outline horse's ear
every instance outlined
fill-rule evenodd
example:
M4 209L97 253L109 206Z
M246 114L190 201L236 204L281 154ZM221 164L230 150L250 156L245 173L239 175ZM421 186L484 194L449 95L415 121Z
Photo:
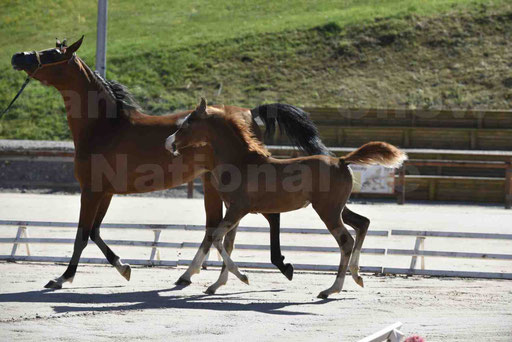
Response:
M206 112L207 102L205 98L201 98L201 102L197 108L196 108L195 112L200 116L206 116Z
M68 54L72 54L76 52L80 47L83 41L84 36L82 34L82 37L70 46L66 48L66 53Z

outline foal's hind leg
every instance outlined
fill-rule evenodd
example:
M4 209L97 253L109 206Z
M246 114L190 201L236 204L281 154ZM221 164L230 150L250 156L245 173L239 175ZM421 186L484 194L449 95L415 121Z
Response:
M342 289L347 268L354 244L354 240L342 222L339 211L338 211L334 217L331 213L323 213L319 212L319 214L329 230L336 240L340 248L340 262L336 279L333 285L329 288L319 293L318 298L324 299L334 293L339 293Z
M225 263L223 263L221 273L218 279L215 283L208 287L205 293L210 294L214 294L219 287L224 285L227 283L229 272ZM236 227L229 231L224 238L224 248L230 257L234 247L234 242L237 231Z
M263 214L268 221L270 226L270 234L271 256L271 261L287 278L292 281L294 268L292 264L284 264L284 257L281 252L280 243L280 214Z
M100 235L100 227L104 217L106 214L110 204L113 194L108 194L102 201L98 210L92 230L90 236L91 240L95 242L107 259L111 265L115 267L120 274L129 282L131 275L131 268L129 264L122 263L120 258L109 248L103 240Z
M342 211L342 221L353 227L356 232L356 237L353 251L350 260L348 268L352 276L356 283L362 287L364 287L363 279L359 274L359 259L361 251L362 246L367 233L370 222L370 220L365 217L353 212L346 207Z

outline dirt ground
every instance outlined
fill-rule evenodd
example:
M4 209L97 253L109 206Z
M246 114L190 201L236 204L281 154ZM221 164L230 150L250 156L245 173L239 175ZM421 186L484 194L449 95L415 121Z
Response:
M176 288L173 283L184 269L158 268L133 268L131 281L127 282L112 268L104 266L81 266L73 284L68 284L63 290L51 291L42 288L45 282L63 271L64 265L20 263L0 263L0 341L66 340L122 341L137 339L192 341L242 340L249 341L291 340L296 341L355 341L397 321L403 322L403 330L407 335L418 334L431 341L512 341L512 285L511 281L412 277L380 277L365 275L365 289L360 288L350 279L346 279L346 290L328 300L318 300L315 295L334 281L333 273L297 273L293 281L289 283L281 274L274 272L246 271L252 283L248 286L233 278L213 296L203 294L206 286L216 280L218 269L206 270L195 276L193 284L185 288Z
M360 288L348 277L345 283L345 291L325 301L316 298L318 292L333 284L334 273L318 273L296 272L292 283L276 271L246 271L252 284L248 286L231 276L230 282L211 297L202 292L218 277L218 270L214 268L203 272L193 278L194 283L187 288L176 288L173 284L184 268L133 268L131 282L126 282L112 267L80 265L73 284L66 284L64 290L52 291L42 289L47 281L62 274L65 265L34 263L0 263L0 341L77 340L111 341L142 340L215 341L219 340L272 341L290 340L297 341L356 341L398 321L402 322L405 335L419 334L429 341L512 341L512 281L413 277L378 277L365 274L365 289ZM511 233L512 212L496 206L415 204L401 206L391 203L352 203L351 209L372 219L370 229L406 229L502 233ZM202 225L205 219L202 200L128 197L115 197L104 222L197 224ZM45 195L0 193L0 220L77 221L80 202L78 195ZM510 242L505 240L429 239L425 242L427 249L510 254ZM427 268L498 272L511 272L510 260L489 260L426 258ZM325 229L311 207L282 215L282 226ZM294 252L286 251L286 262L336 265L339 261L339 254ZM330 235L284 234L281 241L285 245L336 246ZM410 257L402 257L362 254L361 264L367 266L409 267ZM367 237L364 248L413 248L414 238L390 238ZM153 232L127 229L103 229L102 234L105 239L153 240ZM70 257L73 245L31 244L32 255ZM161 241L171 242L200 242L203 231L163 231ZM74 238L75 228L44 228L30 227L30 237ZM269 261L269 252L234 249L234 261ZM114 250L123 258L148 258L151 248L114 246ZM191 259L196 249L161 249L162 260ZM238 233L236 243L268 244L268 233ZM240 225L266 227L268 223L259 215L248 215ZM84 252L83 257L103 257L98 249L92 242ZM0 228L0 237L15 237L16 227L5 226ZM12 244L0 244L0 254L10 254ZM26 253L23 245L19 247L19 255Z

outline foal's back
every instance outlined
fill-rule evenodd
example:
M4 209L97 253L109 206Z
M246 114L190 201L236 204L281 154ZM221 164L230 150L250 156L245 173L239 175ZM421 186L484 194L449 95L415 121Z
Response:
M268 157L265 162L258 165L258 173L247 169L247 193L250 202L251 212L266 213L291 211L305 207L311 203L314 205L326 203L345 203L352 189L352 175L346 164L338 158L329 156L317 155L283 160Z

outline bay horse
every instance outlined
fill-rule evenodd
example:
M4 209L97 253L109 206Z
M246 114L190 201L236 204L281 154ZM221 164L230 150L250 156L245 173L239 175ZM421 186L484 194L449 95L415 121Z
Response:
M354 279L362 286L362 279L359 274L359 256L364 236L356 235L355 242L345 226L341 215L352 190L352 175L348 165L352 164L363 165L376 164L392 167L399 167L406 158L406 154L394 146L384 142L370 142L341 158L323 155L301 157L290 159L276 159L272 157L261 141L255 138L249 125L238 117L226 115L223 111L213 107L207 107L206 101L203 97L199 106L183 120L179 129L170 135L165 142L165 147L176 156L187 150L191 145L204 144L211 146L214 156L214 167L210 170L215 180L226 186L225 191L221 188L219 193L227 208L226 213L219 225L214 227L206 227L206 234L186 276L199 272L202 263L212 244L220 253L226 266L222 269L219 279L207 289L207 293L215 293L218 288L226 283L229 271L236 275L241 281L248 284L247 276L241 273L222 243L224 236L234 229L242 218L250 213L278 213L291 211L311 205L325 224L339 245L341 257L336 280L331 287L319 293L318 298L327 298L330 294L341 292L348 265Z
M17 53L13 55L11 63L15 70L23 70L31 77L46 85L56 88L62 96L66 107L67 119L75 147L74 172L81 189L81 202L78 226L72 256L66 271L59 277L48 282L44 287L57 289L74 278L82 251L86 247L89 237L96 243L111 265L115 267L123 277L129 281L132 269L119 258L106 244L100 236L100 225L108 209L114 194L140 193L173 188L202 175L207 228L217 226L222 218L223 204L209 170L213 168L214 156L210 147L197 145L183 150L178 158L166 151L162 143L168 135L179 127L181 121L192 112L191 110L160 116L145 115L122 84L104 79L92 70L76 54L83 41L83 37L69 46L58 42L56 48L39 51ZM272 135L277 123L298 147L311 154L324 154L329 153L318 137L318 132L306 113L294 106L281 104L269 104L252 109L220 105L216 107L228 116L236 117L246 122L261 140L261 133L255 119L258 115L266 124L266 134ZM273 238L271 260L290 281L293 275L293 265L284 263L279 246L279 214L268 213L263 214L269 222ZM190 282L181 276L177 283L182 285ZM227 236L234 239L235 230Z

